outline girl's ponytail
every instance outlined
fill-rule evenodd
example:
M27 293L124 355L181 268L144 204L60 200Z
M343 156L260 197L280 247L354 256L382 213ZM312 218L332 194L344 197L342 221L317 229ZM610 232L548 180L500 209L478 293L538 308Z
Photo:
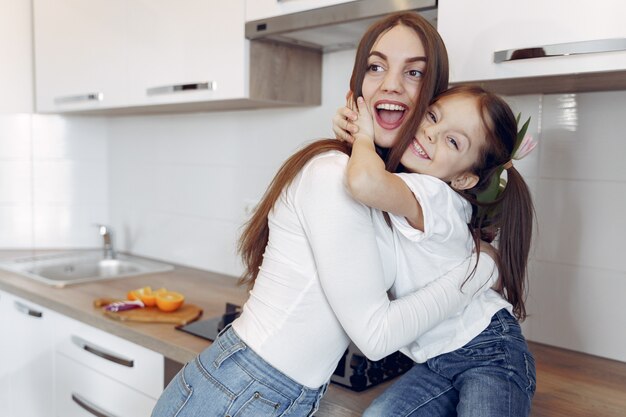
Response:
M501 289L504 296L512 305L515 316L522 320L526 317L525 301L527 265L531 242L534 214L534 209L529 189L520 173L513 166L507 169L507 180L506 185L496 205L496 209L498 213L498 227L499 231L497 247L500 255L498 264L501 282Z

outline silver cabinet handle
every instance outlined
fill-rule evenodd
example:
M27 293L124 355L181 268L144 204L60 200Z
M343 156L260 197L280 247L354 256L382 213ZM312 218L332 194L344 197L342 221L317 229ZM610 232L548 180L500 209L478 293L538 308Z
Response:
M37 318L41 318L43 315L43 313L39 311L31 309L31 308L24 304L17 301L15 301L14 304L15 308L20 312L29 316Z
M77 404L82 408L91 414L97 417L115 417L115 415L108 412L97 406L78 394L72 393L71 397L73 401Z
M96 92L94 93L90 93L79 95L66 96L58 97L54 98L54 104L66 104L83 102L102 101L104 98L104 94L100 92Z
M214 81L206 81L208 82L203 82L184 84L154 87L148 88L146 91L147 95L154 95L169 94L187 91L195 91L204 90L213 91L217 89L217 83Z
M494 62L499 63L507 61L546 57L565 56L583 54L622 51L626 50L626 38L621 38L617 39L611 39L595 40L565 43L517 49L504 50L494 52Z
M134 367L134 360L121 357L118 355L110 352L105 349L91 345L84 340L76 336L71 337L73 343L80 347L82 349L92 354L107 360L130 368Z

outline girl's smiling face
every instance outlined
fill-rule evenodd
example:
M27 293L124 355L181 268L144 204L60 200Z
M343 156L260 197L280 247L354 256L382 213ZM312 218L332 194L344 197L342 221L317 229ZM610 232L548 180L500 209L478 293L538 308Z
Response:
M411 172L431 175L447 182L457 189L468 189L473 187L479 179L472 173L472 169L476 164L481 156L481 151L486 145L486 133L479 108L477 98L464 95L453 95L442 98L430 106L412 142L403 155L401 162L405 168Z
M363 82L362 89L363 97L374 120L374 131L375 143L381 147L388 148L394 144L397 138L398 132L410 110L415 104L419 90L421 78L426 66L425 52L421 39L413 29L400 24L393 27L379 37L373 46L368 59L368 69Z

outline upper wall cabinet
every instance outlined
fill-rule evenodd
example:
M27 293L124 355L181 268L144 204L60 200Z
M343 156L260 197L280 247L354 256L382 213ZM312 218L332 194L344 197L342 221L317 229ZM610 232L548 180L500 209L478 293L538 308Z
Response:
M18 0L1 0L0 5L0 55L4 62L0 67L0 113L31 113L33 109L32 55L31 51L32 39L32 26L31 21L32 7L30 1Z
M176 0L91 0L87 2L80 0L35 0L35 41L37 108L39 112L77 112L119 114L232 109L298 105L318 105L321 100L321 54L316 51L259 41L245 40L245 0L186 0L184 8Z
M127 0L91 0L87 2L80 0L34 0L35 61L36 59L36 107L39 112L49 112L109 108L122 106L128 102L127 54Z
M129 55L129 64L131 104L136 105L189 102L209 100L221 100L245 96L246 52L243 20L245 11L244 1L186 0L183 8L177 0L136 0L127 2L129 9L129 19L132 23L129 28L129 43L136 46L133 53Z
M314 9L359 0L248 0L246 4L246 21L251 21L293 13L301 11Z
M626 26L623 21L626 14L626 3L622 0L598 0L591 5L567 0L529 0L521 3L514 0L478 0L470 1L438 0L438 29L444 40L448 50L451 68L450 79L451 83L482 81L495 90L506 93L577 91L626 88Z

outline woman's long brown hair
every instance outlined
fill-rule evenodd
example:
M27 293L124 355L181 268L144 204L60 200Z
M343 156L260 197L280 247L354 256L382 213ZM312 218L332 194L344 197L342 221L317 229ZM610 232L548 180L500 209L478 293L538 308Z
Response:
M358 47L349 88L355 98L361 96L363 80L368 69L368 59L373 46L380 36L397 25L404 25L414 30L421 40L426 54L426 68L421 82L415 107L411 111L400 131L395 145L389 150L381 150L381 154L386 163L387 170L394 172L399 169L401 156L412 140L419 124L432 98L447 88L449 71L447 54L444 43L435 29L422 17L414 12L401 12L389 16L374 23L363 36ZM326 139L317 141L307 146L290 157L281 167L271 183L249 221L245 225L238 244L238 250L242 258L244 271L239 283L252 287L259 271L269 236L268 216L283 189L287 187L308 161L315 156L328 151L335 150L350 154L350 146L337 140Z

